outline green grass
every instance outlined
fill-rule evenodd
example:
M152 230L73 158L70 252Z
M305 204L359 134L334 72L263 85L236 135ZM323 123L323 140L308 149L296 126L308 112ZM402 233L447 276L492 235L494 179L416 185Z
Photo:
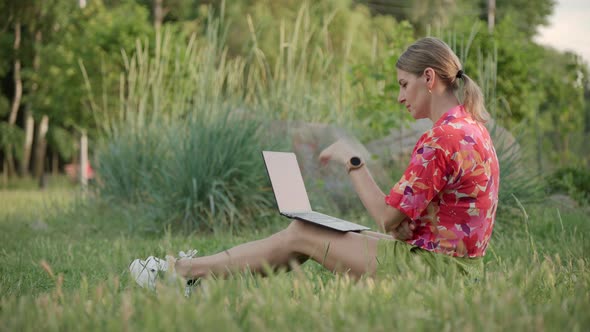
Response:
M335 276L314 263L305 263L301 273L278 273L266 279L242 274L226 280L211 280L188 300L181 295L181 287L163 285L157 295L135 286L128 278L127 265L132 258L150 254L161 255L182 249L197 248L203 254L210 254L242 242L263 237L285 225L285 220L260 221L261 226L238 233L192 234L166 233L162 235L131 233L128 226L132 213L78 198L76 190L56 190L50 191L0 191L0 331L73 330L195 330L204 329L226 331L338 330L371 331L400 330L560 330L583 331L590 329L590 286L588 210L562 211L548 205L527 208L516 228L506 226L500 219L486 258L486 278L481 284L467 285L451 280L423 280L411 272L386 280L365 279L355 283L343 276ZM32 220L42 220L47 227L34 227Z

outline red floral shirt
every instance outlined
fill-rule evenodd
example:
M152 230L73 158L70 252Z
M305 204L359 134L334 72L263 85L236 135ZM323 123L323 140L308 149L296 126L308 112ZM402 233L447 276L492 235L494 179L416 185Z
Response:
M459 257L479 257L484 255L492 233L498 200L499 180L499 166L494 146L487 130L484 125L474 120L462 105L450 109L436 122L432 128L421 136L413 151L410 163L401 179L391 190L386 199L386 203L398 209L412 219L416 226L412 239L405 241L411 244L427 250Z

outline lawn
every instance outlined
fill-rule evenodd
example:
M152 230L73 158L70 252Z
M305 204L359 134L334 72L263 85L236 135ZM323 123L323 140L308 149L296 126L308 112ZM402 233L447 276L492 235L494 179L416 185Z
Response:
M325 271L317 263L309 262L297 273L280 272L268 278L259 278L245 273L226 280L209 280L188 299L183 297L181 285L162 285L156 295L138 287L129 278L127 266L131 259L195 248L203 254L210 254L242 242L266 236L287 223L280 219L238 233L180 234L173 232L154 234L131 231L132 213L94 202L92 197L84 197L74 188L58 189L44 191L28 190L0 191L0 331L74 330L89 331L122 330L152 331L159 330L277 331L291 330L322 331L449 330L472 331L521 330L538 331L549 330L586 331L590 329L590 252L588 207L575 209L560 207L550 203L528 207L500 217L486 258L486 278L478 284L466 284L460 280L424 279L411 272L386 280L364 279L358 282Z

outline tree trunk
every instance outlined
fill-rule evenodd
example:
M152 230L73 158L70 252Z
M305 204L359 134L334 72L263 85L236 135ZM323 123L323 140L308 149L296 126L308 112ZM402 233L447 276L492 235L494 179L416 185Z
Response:
M495 0L494 0L488 0L488 30L490 34L493 33L495 25L496 2Z
M13 147L11 144L7 146L5 161L6 166L5 169L6 172L8 177L12 177L16 174L14 157L13 154Z
M21 62L20 64L19 52L21 37L21 29L20 20L18 19L14 22L15 36L13 47L15 55L14 66L14 73L13 77L15 86L15 92L9 117L9 125L14 126L16 122L22 96ZM12 145L8 145L6 152L6 158L7 166L5 170L8 176L12 176L15 172L15 166L12 148Z
M14 42L13 47L15 53L14 68L14 75L13 77L15 85L15 93L13 101L9 118L9 125L15 125L22 95L22 82L20 73L21 65L20 61L19 54L21 35L21 29L20 22L21 21L17 20L14 25L15 31L15 38Z
M59 172L59 157L57 152L56 151L52 151L52 166L51 168L53 177L57 176Z
M7 164L6 160L3 161L2 178L3 188L6 188L8 183L7 168Z
M31 110L31 104L29 101L27 108L25 126L25 139L23 149L23 158L20 167L20 174L23 176L29 175L29 170L34 134L34 121ZM35 33L35 42L33 62L33 69L36 74L40 68L40 55L39 50L41 46L42 38L42 31L38 29ZM38 84L35 80L31 87L30 94L33 95L38 91Z
M39 179L41 188L43 187L44 179L43 180L44 170L44 165L46 149L46 136L48 129L48 125L49 119L47 115L43 115L37 131L37 138L35 150L35 167L34 176Z
M22 160L20 164L20 172L21 176L26 176L30 174L29 171L30 162L32 150L33 141L34 137L34 118L29 110L26 115L25 130L25 138L23 150L23 155Z

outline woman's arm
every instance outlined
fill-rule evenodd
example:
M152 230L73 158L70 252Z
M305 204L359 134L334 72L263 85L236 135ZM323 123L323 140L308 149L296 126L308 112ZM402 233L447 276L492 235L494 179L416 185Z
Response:
M385 203L385 195L375 182L366 165L358 169L352 170L349 174L353 185L363 204L373 218L377 223L380 229L385 232L390 233L400 225L403 220L407 218L407 216L397 209Z
M389 233L394 231L406 217L401 211L385 203L385 195L375 182L366 165L360 168L350 171L350 177L356 192L367 210L376 222L381 230ZM336 161L344 166L349 161L351 157L359 155L345 142L340 140L323 150L320 154L320 161L323 165L330 161Z

